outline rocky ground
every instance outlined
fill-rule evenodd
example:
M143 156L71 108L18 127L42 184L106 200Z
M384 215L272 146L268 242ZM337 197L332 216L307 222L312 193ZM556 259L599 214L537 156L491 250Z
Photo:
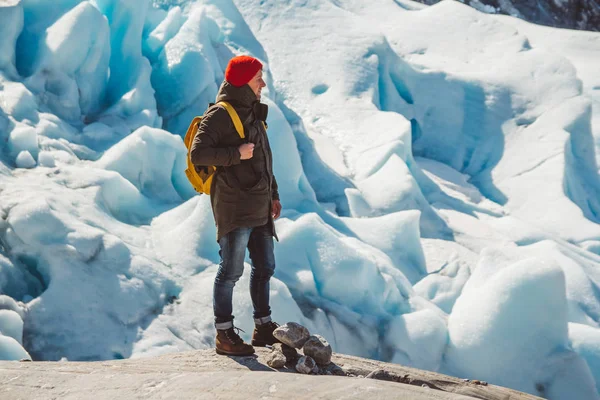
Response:
M496 13L510 15L538 24L561 28L595 31L600 31L600 0L538 0L534 1L530 0L458 0L479 10L489 13ZM421 3L430 5L438 2L441 0L414 0Z
M293 365L286 364L283 368L273 369L266 364L272 350L258 347L256 355L248 357L219 356L211 349L169 354L152 358L86 362L32 362L0 361L0 400L29 399L207 399L342 399L384 399L399 398L419 400L457 400L461 399L520 400L540 399L534 396L476 381L469 381L434 373L371 360L333 353L331 369L343 371L343 376L308 375L297 373Z

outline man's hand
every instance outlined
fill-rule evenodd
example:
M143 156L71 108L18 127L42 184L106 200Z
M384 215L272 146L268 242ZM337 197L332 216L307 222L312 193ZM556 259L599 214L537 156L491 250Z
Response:
M279 200L272 200L272 215L274 219L280 218L279 217L281 213L282 207L282 206Z
M240 159L243 160L251 159L253 156L253 152L255 145L252 143L247 143L238 147L238 148L240 155Z

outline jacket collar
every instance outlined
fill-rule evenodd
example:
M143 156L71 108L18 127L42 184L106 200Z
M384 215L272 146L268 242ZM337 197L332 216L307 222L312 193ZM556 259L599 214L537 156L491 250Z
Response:
M224 101L232 103L238 106L252 108L253 104L258 101L255 94L252 90L247 84L240 87L233 86L228 82L224 80L220 88L216 98L216 102Z

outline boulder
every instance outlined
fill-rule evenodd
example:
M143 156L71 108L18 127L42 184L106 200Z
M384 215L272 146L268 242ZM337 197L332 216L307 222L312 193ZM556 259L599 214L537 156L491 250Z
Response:
M302 348L306 341L309 339L310 335L308 329L301 325L293 322L289 322L274 330L273 335L274 337L283 343L294 348Z
M314 371L314 370L317 365L316 363L311 357L307 356L302 356L298 361L296 365L296 370L301 373L305 374L309 374Z
M292 347L282 343L275 343L272 347L273 351L276 351L284 355L286 359L286 362L293 363L295 363L300 357L300 355L295 348Z
M266 359L267 365L273 368L277 369L282 368L285 366L286 362L286 358L283 353L282 353L278 351L274 351L268 355Z
M332 349L330 345L325 338L319 335L312 335L305 343L303 347L303 353L308 356L312 357L319 365L328 365L331 361L332 353Z

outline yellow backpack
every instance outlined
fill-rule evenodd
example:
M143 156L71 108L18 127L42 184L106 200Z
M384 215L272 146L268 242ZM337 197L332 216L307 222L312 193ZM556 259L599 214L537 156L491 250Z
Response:
M210 189L213 177L216 170L216 166L207 166L198 171L195 168L191 161L191 155L190 153L192 144L196 135L203 116L197 116L192 121L188 128L185 136L184 143L188 151L187 154L187 168L185 172L191 184L198 193L210 194ZM232 106L226 102L222 101L217 103L221 105L226 109L230 116L237 132L243 140L245 137L244 129L238 114Z

